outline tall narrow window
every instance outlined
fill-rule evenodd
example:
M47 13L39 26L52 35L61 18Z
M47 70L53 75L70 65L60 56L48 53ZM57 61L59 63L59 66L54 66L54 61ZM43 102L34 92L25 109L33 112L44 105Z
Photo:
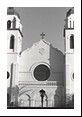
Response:
M70 38L70 49L74 49L74 35L71 35Z
M9 19L7 22L7 29L10 29L11 27L11 21Z
M14 49L14 38L15 38L13 34L10 39L10 49Z

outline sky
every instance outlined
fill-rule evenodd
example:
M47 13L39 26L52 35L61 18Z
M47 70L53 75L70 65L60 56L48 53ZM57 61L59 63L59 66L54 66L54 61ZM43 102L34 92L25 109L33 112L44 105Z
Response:
M45 35L44 39L53 45L54 48L58 48L60 51L64 52L64 40L63 33L65 21L64 21L66 17L66 12L71 8L69 7L15 7L15 8L20 15L21 24L23 25L23 38L22 51L23 51L28 48L32 46L34 44L32 43L38 42L41 38L40 34L43 32L45 33Z

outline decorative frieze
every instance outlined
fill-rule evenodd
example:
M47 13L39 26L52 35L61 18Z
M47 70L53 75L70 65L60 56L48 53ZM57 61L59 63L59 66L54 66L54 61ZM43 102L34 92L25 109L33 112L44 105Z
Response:
M63 86L63 82L59 81L61 82L53 81L51 82L19 82L19 86Z

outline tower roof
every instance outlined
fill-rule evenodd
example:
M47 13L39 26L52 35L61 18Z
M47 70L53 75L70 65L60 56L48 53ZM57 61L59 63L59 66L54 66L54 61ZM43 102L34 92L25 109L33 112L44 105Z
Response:
M71 8L71 10L70 8L66 14L66 17L68 17L72 14L74 14L74 7Z
M18 16L19 20L20 19L20 15L19 14L14 8L15 7L8 7L7 10L7 15L14 15Z

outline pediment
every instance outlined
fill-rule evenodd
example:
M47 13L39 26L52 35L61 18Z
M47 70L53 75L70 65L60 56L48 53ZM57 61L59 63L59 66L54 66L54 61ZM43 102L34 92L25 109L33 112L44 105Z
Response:
M26 52L30 51L35 48L37 47L41 47L39 48L44 47L52 45L51 44L43 39L40 40L40 41L33 43L33 45L29 48L28 48L22 52L22 54Z
M43 39L40 40L40 41L33 44L33 45L37 45L41 43L45 44L50 46L50 43Z
M27 48L27 49L23 51L21 55L23 55L25 53L31 52L33 50L37 48L38 49L40 49L40 54L43 50L44 51L45 48L51 48L55 51L60 53L63 54L61 51L56 48L54 48L52 44L43 39L40 40L40 41L33 43L33 45L29 48Z

